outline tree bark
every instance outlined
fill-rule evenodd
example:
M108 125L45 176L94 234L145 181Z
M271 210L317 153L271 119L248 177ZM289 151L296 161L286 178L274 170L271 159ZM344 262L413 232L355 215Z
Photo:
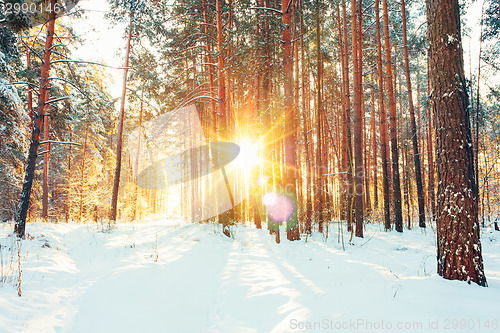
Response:
M481 67L482 46L483 32L483 25L484 5L485 1L483 1L481 9L480 30L479 46L478 65L477 83L476 92L476 97L475 120L475 140L473 140L474 146L473 152L475 161L474 160L475 170L475 194L478 201L478 205L482 204L484 208L484 204L479 193L479 124L480 102L480 89ZM483 225L484 227L484 214L482 214Z
M345 123L344 128L345 128L347 151L347 171L346 178L347 196L346 209L348 230L351 230L353 222L354 198L353 160L352 145L351 120L350 84L349 76L348 53L348 49L347 18L345 1L341 1L342 8L342 15L344 47L345 60L343 70L345 98L346 109L345 112Z
M115 223L117 214L118 195L120 182L122 155L123 131L123 127L125 114L125 104L127 88L127 84L129 61L130 51L131 47L133 14L131 12L130 17L129 28L125 58L122 96L121 100L120 115L118 127L117 141L116 154L116 164L115 168L112 195L110 214L109 220Z
M371 94L371 106L372 110L371 117L372 115L371 123L372 145L373 173L374 195L374 210L378 210L378 177L377 150L376 127L376 117L375 104L374 100L375 98L375 94L373 91Z
M354 101L353 104L353 121L354 143L354 160L355 164L354 181L355 211L355 226L356 224L355 235L358 237L363 237L363 201L364 187L363 189L364 172L362 148L363 141L362 136L362 119L360 83L361 83L360 72L360 67L358 45L358 28L357 23L358 18L356 0L351 0L351 24L352 44L353 66L354 75L353 90Z
M433 109L430 88L430 76L429 61L428 64L427 87L430 105L428 117L427 138L427 150L429 170L428 175L428 194L431 210L431 217L434 221L436 217L435 185L434 159L434 155L433 151L434 147L433 142L433 118L432 111Z
M216 0L217 20L217 39L218 61L218 88L219 106L218 110L220 122L221 135L223 136L227 135L226 130L227 132L228 125L226 93L225 80L225 64L223 48L223 36L222 13L222 9L221 0Z
M386 73L388 97L389 116L390 124L391 151L392 163L393 187L394 214L395 216L395 228L397 232L403 232L402 209L401 192L399 168L399 158L397 136L396 107L394 95L392 67L391 48L389 33L388 12L387 0L383 0L384 32L386 60Z
M225 77L227 80L226 108L227 126L227 135L232 135L229 133L233 133L234 127L234 120L233 111L234 105L232 87L231 62L232 53L231 40L231 31L233 23L233 15L232 0L226 0L228 1L226 5L228 9L227 14L228 17L227 22L227 28L229 32L227 42L227 56L224 62Z
M306 73L307 69L306 65L304 37L304 23L303 4L303 0L299 0L300 10L299 9L300 17L300 38L301 60L302 66L301 70L302 92L301 106L302 110L303 130L304 149L305 155L306 173L305 192L306 190L305 229L305 233L311 234L312 230L311 215L312 210L311 189L311 163L309 151L309 123L308 108L306 108L306 77L310 77Z
M382 62L381 28L380 23L380 19L379 6L380 8L379 0L375 0L376 21L377 41L377 61L378 83L378 90L379 94L378 99L379 121L380 127L380 143L382 163L382 180L383 186L384 208L384 220L385 230L391 230L390 209L389 176L387 152L388 140L387 116L384 101L384 78Z
M211 106L210 119L218 119L215 115L216 111L215 84L214 86L214 73L213 59L211 53L211 48L209 34L210 36L209 30L208 11L207 0L203 0L203 9L204 27L204 31L206 35L206 50L207 54L206 57L208 64L209 62L208 69L209 82L211 101ZM215 126L216 121L212 122Z
M316 217L318 224L318 231L323 233L323 223L324 218L323 214L324 208L324 188L323 152L322 117L322 102L321 85L322 71L321 62L322 62L321 55L321 20L320 7L319 9L320 2L316 0L316 60L317 64L316 91L316 97L317 101L316 110L316 133L317 137L316 142L316 181L314 198L315 196L315 205Z
M137 150L135 158L136 158L134 168L136 173L138 172L139 168L140 155L141 147L142 125L143 112L144 90L141 90L141 98L139 112L138 134L137 145ZM137 213L138 193L138 189L139 189L138 185L134 184L134 203L133 218L134 222L137 218ZM135 179L134 178L134 182L135 183Z
M28 84L27 85L27 105L28 113L30 120L30 124L32 127L33 117L33 107L32 88L30 84L31 82L31 51L29 47L26 47L27 65L27 71L28 75L27 80Z
M65 222L68 223L70 219L70 204L71 184L71 159L72 145L69 145L68 158L67 180L67 184L66 203L66 207ZM73 133L71 131L69 141L72 142Z
M51 144L48 142L49 138L49 114L45 114L43 121L43 139L46 143L44 145L43 171L42 192L42 220L46 222L48 221L48 210L49 182L48 178L49 168L49 161ZM50 99L48 92L46 99Z
M482 260L479 225L477 214L478 204L475 192L474 158L471 133L469 107L464 71L458 0L426 0L429 44L429 63L432 92L431 97L436 123L437 166L438 170L437 234L437 250L438 274L447 279L474 282L481 286L487 286Z
M49 80L50 62L55 26L56 12L55 8L56 0L51 0L50 4L51 8L47 25L47 35L45 43L43 62L41 70L41 75L39 87L39 94L36 112L33 116L33 125L30 144L27 161L25 169L25 176L19 204L17 217L14 231L20 239L25 237L26 218L29 205L32 186L34 176L40 136L41 128L45 114L45 103L47 99L47 94L49 87Z
M80 223L82 219L83 207L83 198L85 189L86 181L85 174L86 162L86 158L88 139L88 126L89 128L88 122L87 122L85 130L85 137L83 150L82 165L81 176L80 189L79 187L80 194L79 209L78 222Z
M417 191L419 215L419 227L426 228L425 217L425 200L423 186L421 167L419 149L419 136L417 130L413 100L409 62L407 32L407 24L406 15L405 0L401 0L403 31L403 40L404 58L407 90L410 116L410 130L413 148L413 156L415 167L415 172Z
M291 46L291 13L293 0L281 0L282 16L282 20L284 25L283 36L283 43L284 47L283 58L283 63L285 76L284 89L285 125L285 136L284 140L285 150L285 175L286 183L285 187L286 195L292 198L296 198L296 177L297 165L295 135L296 127L294 104L293 87L292 53ZM287 239L291 241L300 239L297 208L287 223Z
M340 52L342 81L341 88L341 133L342 137L341 142L341 166L340 173L341 171L340 192L340 220L347 220L349 203L348 205L348 196L347 194L349 190L347 179L348 163L349 163L348 158L347 131L346 125L347 117L347 109L350 107L347 105L347 101L346 80L348 75L346 63L347 62L342 28L342 22L340 8L340 3L337 7L337 17ZM342 0L343 12L345 9L345 2Z

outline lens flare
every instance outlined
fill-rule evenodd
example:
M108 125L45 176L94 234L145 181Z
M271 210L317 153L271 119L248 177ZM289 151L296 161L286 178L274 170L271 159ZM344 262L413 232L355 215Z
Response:
M295 204L293 200L287 196L282 194L278 194L274 192L270 192L265 194L263 198L263 203L267 208L268 215L271 220L278 223L285 222L291 218L295 212L296 208Z

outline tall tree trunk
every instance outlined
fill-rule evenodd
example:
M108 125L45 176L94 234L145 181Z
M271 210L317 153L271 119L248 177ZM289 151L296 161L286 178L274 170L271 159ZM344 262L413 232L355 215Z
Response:
M479 48L478 63L478 68L476 94L475 122L475 140L473 140L474 146L474 150L475 179L476 182L474 188L476 197L478 201L478 205L481 204L484 206L484 202L481 200L481 196L479 194L479 130L480 96L480 88L481 66L482 47L483 31L483 25L484 5L485 1L483 0L481 11L480 28ZM483 227L484 225L484 213L483 215ZM479 210L478 208L477 214L479 214Z
M317 102L316 109L316 133L317 137L316 142L316 182L314 198L315 196L315 207L318 225L318 231L323 233L323 223L324 218L323 214L324 210L324 180L323 175L324 171L323 168L322 125L322 114L323 112L322 107L321 80L322 75L321 58L321 12L319 7L320 2L316 0L316 56L317 66L316 89Z
M264 122L270 125L271 121L271 117L269 108L270 104L271 82L272 65L271 52L271 39L269 25L267 17L266 18L264 24L265 47L264 54L265 61L264 65L262 94L262 109L264 113ZM269 7L269 1L260 0L260 5L267 8ZM266 155L270 152L268 150Z
M368 131L366 114L366 110L364 105L362 109L363 111L363 143L364 141L363 148L363 152L364 158L363 162L364 166L364 174L365 200L365 204L364 209L368 217L371 212L371 201L370 186L371 182L370 178L371 162L371 142L368 138Z
M44 159L43 170L42 193L42 218L46 223L48 220L48 210L49 182L48 178L49 168L49 164L50 152L51 146L49 141L48 143L49 137L49 115L47 114L43 120L43 137L45 142L44 147ZM47 100L51 99L50 98L47 92Z
M363 85L363 43L362 45L363 37L363 19L362 0L358 0L358 32L359 76L358 75L359 83L359 95L361 112L362 122L362 135L363 173L362 171L364 185L365 189L364 204L364 209L363 211L369 214L371 209L369 185L370 180L369 177L369 172L366 171L369 170L369 165L366 160L370 158L367 154L368 143L367 138L366 119L365 114L366 111L365 106L364 92Z
M88 135L88 126L89 128L88 122L87 122L85 130L85 138L83 150L82 164L80 188L79 187L80 194L79 207L79 211L78 222L80 223L82 219L83 207L83 198L86 185L85 168L86 170L86 155L87 151Z
M27 105L28 113L30 120L30 124L32 127L33 117L33 101L32 94L31 77L31 51L29 47L27 45L26 49L27 63L27 83L28 81L27 88Z
M387 0L383 0L384 32L386 60L386 67L388 99L390 126L391 148L393 182L393 198L394 204L395 226L396 231L401 232L403 231L402 211L401 192L399 168L399 158L397 136L396 107L394 95L392 66L391 47L389 34L388 11Z
M353 171L354 167L353 162L352 141L351 126L351 113L350 90L348 56L348 49L347 18L345 1L341 1L342 8L342 15L344 47L345 60L343 70L344 85L346 110L345 111L345 129L347 149L347 173L346 175L347 199L346 207L348 231L352 229L354 204L354 186Z
M114 180L113 184L110 217L109 216L110 221L114 222L116 221L118 198L121 171L122 157L123 129L124 120L125 114L125 106L127 87L128 70L131 45L132 33L132 25L134 13L130 13L130 18L128 35L124 67L123 87L122 94L120 110L120 115L118 127L117 141L116 154L116 163L114 175Z
M425 200L423 186L421 167L419 149L419 138L417 130L413 100L410 72L408 51L407 30L406 10L405 5L405 0L401 0L403 31L403 40L404 58L407 90L408 92L408 96L410 119L410 130L413 148L413 156L415 167L415 172L417 191L419 215L419 227L426 227L425 220Z
M403 196L406 208L407 219L407 223L408 229L412 229L411 228L410 206L411 204L409 196L410 194L409 183L410 179L409 178L408 152L408 146L406 142L402 150L403 155L402 162L402 167L404 172L403 181Z
M309 78L306 74L307 68L305 59L304 26L303 0L299 0L300 8L299 12L300 14L300 36L301 62L302 66L301 70L302 92L301 106L303 122L303 135L305 156L306 172L306 176L305 189L306 193L305 226L305 233L311 234L312 230L311 215L312 210L311 189L311 163L309 151L309 111L306 105L307 96L306 91L306 77Z
M349 165L348 156L347 129L346 130L347 110L349 107L347 104L347 97L348 89L346 84L346 80L348 75L348 69L346 65L347 60L346 56L344 39L342 29L342 21L340 9L340 3L337 7L337 17L341 64L342 83L341 86L341 132L342 136L341 143L341 166L340 173L341 171L340 192L340 220L347 220L349 203L347 194L349 190L347 179L348 163ZM345 10L345 2L342 1L343 10Z
M222 5L221 0L216 0L217 22L217 38L218 60L218 83L219 105L219 130L220 128L219 137L222 140L229 140L229 115L226 97L225 74L225 65L223 44L224 42L223 36ZM224 235L231 237L229 226L230 224L229 217L234 221L234 205L230 211L219 215L219 219L222 225ZM227 182L228 191L230 191L229 185Z
M225 64L223 48L223 42L224 44L223 35L222 8L221 1L223 0L216 0L217 20L217 39L218 61L218 80L219 114L221 134L224 140L227 133L228 126L227 103L226 98L225 75Z
M375 100L375 93L372 91L371 98L372 117L371 121L372 143L373 172L374 196L374 210L378 210L378 177L377 150L376 127L376 120L375 103L374 98Z
M465 80L462 49L458 0L426 0L429 44L430 79L433 92L431 97L436 123L437 162L438 174L437 233L437 250L438 274L447 279L474 282L482 286L487 286L482 259L480 237L480 231L477 214L478 204L475 193L474 160L470 123L469 104Z
M141 147L142 125L143 112L144 90L141 90L141 98L139 112L138 136L137 143L137 148L135 164L134 168L136 173L138 173L139 167L140 155ZM134 203L133 216L133 220L137 220L137 212L138 192L139 187L136 183L134 186ZM134 178L134 182L135 184L135 180Z
M300 72L300 61L299 52L300 30L301 0L297 0L294 4L294 9L292 13L292 20L294 36L293 35L294 44L293 42L294 62L295 81L294 92L294 113L295 117L294 120L296 124L296 139L298 145L300 134L300 121L299 117L303 114L299 110L300 94L303 89L300 81L301 77ZM296 182L297 186L297 207L304 207L305 189L303 185L304 173L299 147L297 147L296 159L297 173L296 171L297 178ZM304 224L305 210L301 209L298 216L300 221L299 226L299 230L304 230Z
M22 189L14 231L20 239L25 237L26 218L29 205L32 186L34 176L40 136L41 128L45 114L45 103L47 99L47 93L49 86L49 80L50 60L51 56L54 33L56 14L55 5L57 0L51 0L50 4L51 8L47 25L47 35L45 43L43 62L41 69L38 101L36 113L33 117L33 125L30 144L27 161L25 169L25 176Z
M428 116L427 139L427 150L429 170L428 177L428 194L431 210L431 217L434 221L436 218L436 212L435 189L435 184L434 161L434 155L433 151L434 147L433 142L433 118L432 111L434 107L432 105L433 102L431 98L430 89L430 74L429 61L428 63L427 88L430 101L430 107L428 111Z
M67 186L66 203L66 207L65 222L68 223L70 219L70 205L71 185L71 159L72 145L69 145L68 158L67 179ZM73 134L74 133L70 132L70 137L69 141L72 142L72 138Z
M426 170L425 166L426 136L422 136L422 123L421 104L421 100L420 96L421 96L420 88L421 84L420 73L420 64L417 64L417 84L416 88L417 90L417 95L416 99L417 101L416 105L417 115L417 120L418 136L420 140L419 144L420 150L419 149L421 160L422 181L424 194L424 199L428 208L428 201L427 194L428 192L426 186Z
M211 46L210 41L211 39L207 37L210 35L209 30L208 11L207 0L203 0L203 7L204 29L205 35L207 36L206 41L206 51L207 53L206 58L208 63L209 63L208 67L209 85L210 89L211 105L210 119L218 119L215 115L216 111L215 84L214 86L214 72L213 59L211 53ZM214 125L215 125L216 121L213 121Z
M283 43L284 47L283 58L283 63L285 76L284 89L285 125L285 137L284 141L285 149L285 159L286 167L285 171L286 187L285 185L286 194L291 197L296 197L296 181L297 163L296 152L295 133L296 129L295 112L293 102L293 75L292 62L291 37L291 17L290 12L292 9L293 0L282 0L281 4L282 12L282 18L284 26L283 35ZM297 208L287 223L287 239L291 241L300 239Z
M354 99L353 105L354 149L355 170L354 174L355 216L355 221L356 225L355 234L358 237L363 237L363 197L364 191L363 187L364 173L362 146L362 124L361 95L360 88L361 90L360 67L358 45L358 32L357 19L356 0L351 0L351 11L352 15L351 20L352 42L353 67L354 73L353 93Z
M227 99L226 103L227 131L227 135L231 135L234 129L234 124L235 118L233 114L234 110L234 106L232 87L231 62L232 53L231 40L231 31L233 23L233 15L232 0L227 0L227 20L227 28L229 32L228 35L229 37L227 41L227 56L224 62L224 70L226 71L225 76L227 80L227 93L226 97Z
M376 21L377 41L377 55L378 89L379 94L378 99L379 120L380 128L380 143L382 163L382 178L384 202L384 221L385 229L387 230L391 229L390 210L389 176L387 152L388 140L387 116L384 101L384 76L382 62L381 28L380 23L379 0L375 0Z

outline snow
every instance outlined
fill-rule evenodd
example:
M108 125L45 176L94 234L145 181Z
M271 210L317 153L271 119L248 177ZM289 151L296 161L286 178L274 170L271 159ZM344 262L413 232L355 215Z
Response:
M32 237L21 242L22 297L17 296L16 282L18 277L17 242L11 235L13 224L0 224L0 255L3 263L2 276L6 278L0 290L0 332L292 332L307 331L380 332L390 331L449 332L455 322L460 329L461 320L466 321L466 330L452 329L456 332L494 331L499 319L500 279L500 233L486 229L482 236L484 260L489 287L485 288L459 281L447 281L436 275L435 235L430 227L425 234L419 228L402 233L384 232L382 225L367 225L364 239L354 239L352 245L347 242L349 235L344 233L345 252L338 241L337 224L330 225L329 239L318 233L296 242L288 242L283 231L281 244L276 244L267 230L257 230L249 225L234 227L234 239L226 238L216 224L186 224L179 220L158 218L140 223L120 223L111 231L104 231L100 224L27 224L27 231Z
M2 78L0 78L0 97L4 97L5 98L10 102L16 105L22 104L21 103L21 101L13 85L12 85L6 80Z

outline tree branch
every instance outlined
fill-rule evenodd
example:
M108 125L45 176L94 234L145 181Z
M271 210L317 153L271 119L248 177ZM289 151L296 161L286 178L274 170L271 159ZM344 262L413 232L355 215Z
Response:
M281 15L283 15L283 12L274 8L266 7L249 7L249 9L260 10L266 10L271 11L277 13Z

